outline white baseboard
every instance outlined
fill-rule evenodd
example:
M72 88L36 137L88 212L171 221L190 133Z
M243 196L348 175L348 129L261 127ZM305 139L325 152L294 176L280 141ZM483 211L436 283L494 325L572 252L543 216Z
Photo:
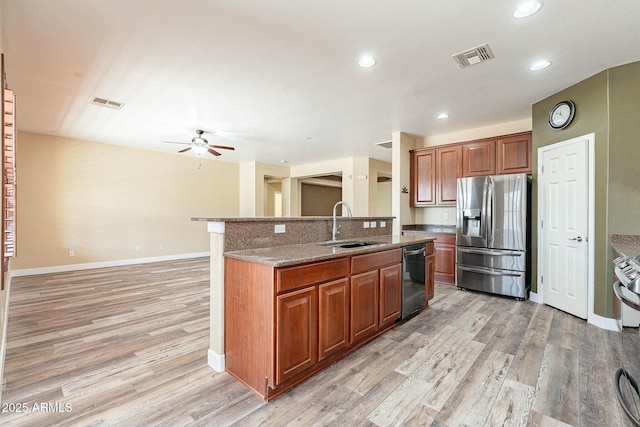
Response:
M618 328L616 319L609 318L598 315L594 313L589 313L588 316L587 322L596 326L600 328L617 332ZM539 294L530 291L529 299L533 302L540 304L543 304Z
M603 329L614 331L618 331L618 327L616 319L609 318L598 315L594 313L590 313L588 316L587 322L596 326Z
M137 258L111 261L95 262L78 264L74 264L35 268L15 270L11 271L11 277L15 277L28 276L42 274L54 273L92 269L99 268L123 266L175 260L204 257L210 256L210 252L199 252L197 253L179 254L153 257Z
M538 294L534 292L530 292L529 296L529 300L535 303L541 304L542 302L540 298L539 294Z
M221 372L225 371L225 357L223 353L223 355L219 355L210 349L208 351L208 365L216 371Z

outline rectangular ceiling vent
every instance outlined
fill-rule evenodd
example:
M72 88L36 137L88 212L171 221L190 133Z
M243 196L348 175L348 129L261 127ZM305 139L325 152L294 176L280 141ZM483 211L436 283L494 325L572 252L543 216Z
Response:
M112 109L119 110L126 104L122 103L105 99L104 98L94 97L91 102L91 104Z
M477 64L495 58L491 50L487 44L482 45L457 54L452 56L454 60L461 68L465 68L469 66Z
M392 141L382 141L384 142L375 143L375 145L386 148L392 148Z

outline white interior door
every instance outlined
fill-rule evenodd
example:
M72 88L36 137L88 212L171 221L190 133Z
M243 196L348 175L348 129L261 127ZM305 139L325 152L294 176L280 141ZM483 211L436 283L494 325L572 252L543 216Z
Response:
M581 318L587 319L589 291L589 247L588 242L589 220L589 140L593 135L589 135L539 149L539 179L540 227L539 232L541 248L539 260L541 265L542 301L546 304L550 305Z

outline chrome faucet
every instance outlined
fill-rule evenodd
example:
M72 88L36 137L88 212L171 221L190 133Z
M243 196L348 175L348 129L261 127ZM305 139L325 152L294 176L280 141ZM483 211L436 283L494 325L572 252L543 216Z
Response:
M348 203L343 201L339 201L334 205L333 210L333 218L332 235L332 239L333 241L337 240L337 236L340 232L338 229L337 225L336 210L339 205L342 205L346 207L348 216L351 219L352 215L350 207Z

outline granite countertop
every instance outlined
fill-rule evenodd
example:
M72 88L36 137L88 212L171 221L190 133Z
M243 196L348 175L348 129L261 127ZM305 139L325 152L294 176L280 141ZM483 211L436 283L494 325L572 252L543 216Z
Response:
M278 223L282 222L301 221L299 222L312 221L333 221L333 216L297 216L295 217L191 217L191 221L202 222L236 222L240 223L261 222L274 222ZM392 216L357 217L355 216L350 217L346 216L337 216L337 219L341 221L356 221L382 219L383 220L395 218Z
M410 236L383 235L363 238L346 239L337 242L357 241L376 242L372 245L355 248L339 248L328 246L336 242L320 242L253 249L225 252L224 257L277 267L281 267L333 259L342 257L377 252L397 248L411 244L423 243L433 241L435 238L415 235Z
M402 229L403 232L414 232L431 233L452 234L456 234L456 225L427 224L414 224L410 225L404 225Z
M628 258L633 258L640 255L640 235L631 235L611 234L611 245L613 250L619 255L625 256Z

